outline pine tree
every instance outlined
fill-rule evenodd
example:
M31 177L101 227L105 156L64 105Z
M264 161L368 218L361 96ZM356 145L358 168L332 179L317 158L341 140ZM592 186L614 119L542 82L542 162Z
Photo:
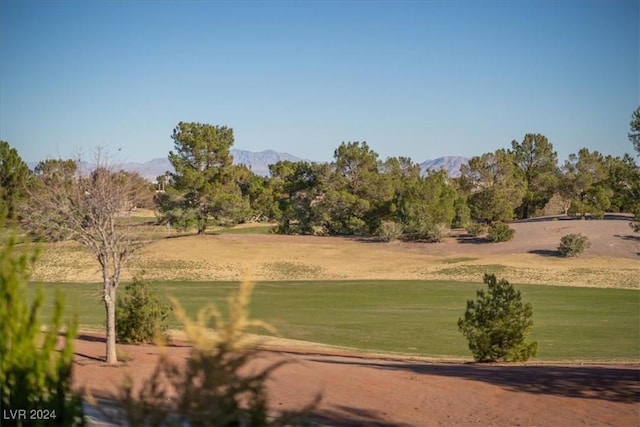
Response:
M528 342L527 338L531 331L533 324L532 317L533 313L531 303L523 303L521 294L507 281L503 279L498 281L495 275L484 275L484 283L488 285L488 292L477 290L477 299L467 301L467 306L464 317L458 320L458 328L468 340L469 347L476 361L483 362L506 361L526 361L537 353L537 342Z

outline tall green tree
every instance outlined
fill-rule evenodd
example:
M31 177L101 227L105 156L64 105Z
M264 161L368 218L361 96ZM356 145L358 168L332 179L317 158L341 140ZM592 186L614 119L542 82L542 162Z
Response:
M557 187L558 181L558 171L557 154L553 149L552 145L543 134L526 134L522 142L513 141L511 153L520 179L524 181L525 187L521 205L515 210L519 218L527 218L537 210L543 208L552 197Z
M441 224L445 227L450 227L455 214L455 207L456 193L454 189L447 181L448 177L445 171L430 172L426 177L421 177L403 194L398 207L398 219L404 226L406 232L417 238L428 238L431 229L437 224Z
M587 212L599 217L610 208L613 192L608 182L608 169L604 156L597 151L590 152L587 148L581 148L577 154L571 154L563 166L563 178L561 182L560 190L564 197L571 200L571 206L568 212L584 216Z
M640 106L632 113L632 119L630 123L630 132L628 136L633 145L638 156L640 156ZM635 221L631 225L636 232L640 230L640 205L640 185L636 180L632 186L635 199L637 203L633 210L635 214ZM635 172L638 172L637 167Z
M525 188L525 183L521 176L517 173L513 154L503 149L499 149L492 153L486 153L481 156L473 157L468 163L461 166L460 186L469 190L468 202L472 217L477 220L493 222L507 221L513 219L515 210L521 203Z
M628 136L633 145L635 150L640 157L640 105L632 114L632 118L630 122L630 131Z
M199 234L204 234L210 222L219 225L233 225L246 216L249 209L248 201L243 195L237 179L237 171L232 163L233 159L230 153L230 149L234 142L233 130L225 126L215 126L207 124L179 122L171 137L174 142L175 151L169 152L169 159L175 170L170 185L175 190L161 197L158 204L159 209L166 220L186 226L195 225Z
M631 155L625 154L622 158L610 156L606 156L604 160L607 168L607 177L603 185L610 189L612 194L610 198L611 203L610 207L611 211L624 212L629 212L633 213L640 210L640 169Z
M377 229L384 214L383 206L391 195L388 187L382 185L379 169L378 155L375 151L371 150L366 142L344 142L334 151L334 173L331 180L332 184L326 193L324 203L329 212L328 229L333 234L364 234L371 233Z
M10 147L7 141L0 141L0 214L4 214L9 220L16 219L18 201L24 196L25 188L29 175L29 169L19 155L16 149Z
M313 233L314 226L322 226L324 221L323 195L330 171L328 165L324 164L311 163L304 161L293 162L289 161L281 161L269 166L272 178L271 183L276 205L276 218L279 224L278 233L289 234L295 231L305 234ZM295 222L297 227L292 226Z
M255 174L244 165L238 165L238 180L243 196L248 199L250 211L248 221L269 221L275 219L276 211L274 200L273 191L270 178Z
M415 163L409 157L390 157L381 163L379 171L381 176L380 187L387 197L386 202L381 205L381 215L382 219L397 222L404 222L401 217L402 213L400 212L401 206L410 203L414 195L418 193L417 188L421 179L422 179L420 165Z

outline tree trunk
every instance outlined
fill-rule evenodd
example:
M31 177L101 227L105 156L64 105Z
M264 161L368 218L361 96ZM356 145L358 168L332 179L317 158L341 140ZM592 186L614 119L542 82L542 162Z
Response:
M106 313L106 319L107 323L106 328L106 362L109 364L118 364L116 349L115 313L116 295L116 286L110 281L105 283L104 298Z
M207 219L206 218L202 219L201 218L197 220L197 225L198 229L197 234L200 235L204 235L206 230L207 223Z

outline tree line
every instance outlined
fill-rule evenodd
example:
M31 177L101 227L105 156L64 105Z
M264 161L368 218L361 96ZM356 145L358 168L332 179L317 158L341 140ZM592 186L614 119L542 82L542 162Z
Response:
M210 226L229 226L253 220L267 220L277 222L276 232L285 234L372 235L377 233L385 222L394 222L407 237L428 238L435 226L466 227L477 222L489 224L549 214L588 215L600 218L606 212L640 212L640 172L633 156L616 157L583 148L560 164L551 142L542 134L526 134L521 141L512 141L510 148L502 148L472 158L462 166L459 177L449 177L445 171L429 171L422 175L419 165L407 157L391 157L384 160L365 142L344 142L335 149L330 163L280 161L269 166L270 177L257 176L244 165L234 165L230 150L234 142L233 129L225 126L180 122L173 132L174 149L168 155L175 172L158 177L162 190L154 196L150 186L137 174L120 171L121 179L133 180L141 191L137 203L157 209L159 221L167 223L181 231L192 229L203 235ZM15 150L3 141L0 145L1 184L0 193L1 207L9 218L18 217L18 202L26 196L28 188L52 189L54 179L63 180L78 173L76 162L69 160L44 160L31 173ZM640 106L632 115L629 137L635 150L640 154ZM41 230L39 237L64 238L63 229L44 237Z
M407 157L391 157L384 160L364 142L344 142L337 147L330 163L280 161L269 166L270 177L256 176L245 165L234 165L229 151L233 143L233 130L227 127L196 123L179 123L172 135L175 148L168 156L176 172L159 177L164 189L156 198L160 220L171 224L180 230L194 228L202 235L211 224L224 226L259 218L277 222L276 232L286 234L371 235L377 233L385 222L394 222L409 237L428 238L436 226L465 227L478 222L490 224L552 213L600 217L606 212L640 212L640 172L632 155L616 157L583 148L560 164L551 142L542 134L526 134L521 141L513 141L509 149L500 149L471 158L461 169L461 176L453 179L444 171L432 171L422 174L419 165ZM640 108L633 113L629 137L639 154Z
M510 149L501 149L474 157L461 168L461 177L451 178L443 171L430 171L423 175L418 164L406 157L392 157L382 161L366 142L343 142L334 152L332 163L282 161L269 166L271 177L256 176L243 165L233 165L229 150L233 142L232 129L196 123L180 123L173 133L175 148L168 156L176 172L160 178L166 180L166 191L156 198L162 221L170 222L180 229L195 228L203 234L208 224L229 225L255 218L264 218L278 222L276 232L288 234L370 235L376 233L385 221L397 222L408 236L424 239L438 223L449 227L464 227L474 222L490 223L529 218L549 212L601 217L606 212L637 212L640 207L640 175L633 156L616 157L583 148L560 164L552 145L544 135L527 133L521 141L513 141ZM629 139L637 141L640 127L640 109L634 112Z

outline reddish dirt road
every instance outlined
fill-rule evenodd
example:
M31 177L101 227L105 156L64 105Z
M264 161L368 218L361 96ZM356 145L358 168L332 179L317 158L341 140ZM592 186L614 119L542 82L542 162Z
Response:
M278 369L269 384L271 405L274 410L297 409L312 401L318 394L323 398L313 412L313 419L324 425L337 426L597 426L640 426L640 370L639 366L521 365L491 365L444 363L337 355L267 351L252 365L258 369L285 358L291 362ZM104 340L98 336L82 335L75 343L74 385L89 390L96 396L108 396L127 373L140 383L150 376L161 351L167 351L169 356L178 360L186 359L190 349L188 345L171 346L164 349L153 346L119 346L119 351L130 360L115 368L103 364Z

